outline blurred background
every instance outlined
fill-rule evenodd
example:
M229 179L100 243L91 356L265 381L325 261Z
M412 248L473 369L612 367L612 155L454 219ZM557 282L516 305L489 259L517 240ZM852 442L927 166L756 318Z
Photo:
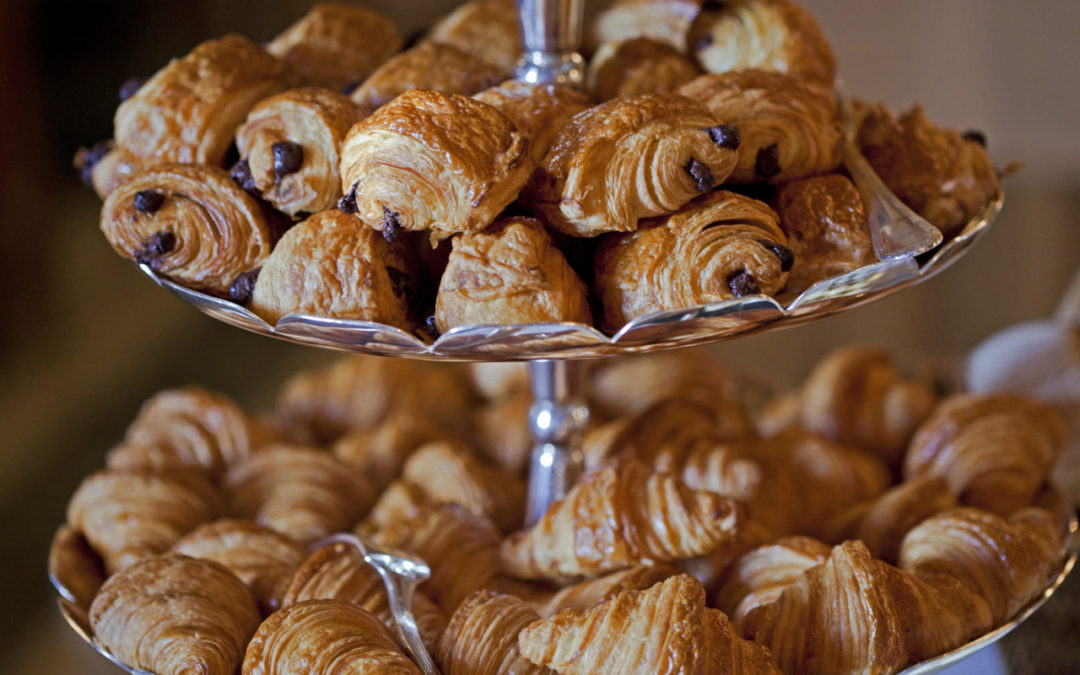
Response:
M0 412L0 589L0 671L14 673L118 673L65 628L44 573L49 537L64 517L65 503L83 476L99 467L143 400L162 388L195 383L224 392L253 410L267 407L286 375L333 355L246 334L206 318L159 289L113 253L97 228L99 201L70 168L76 148L110 137L118 88L128 77L148 75L208 37L239 31L257 40L272 36L306 11L311 0L186 0L2 0L0 9L0 197L7 213L0 231ZM848 91L900 110L920 101L938 124L986 132L992 157L1001 166L1018 159L1025 168L1006 182L1006 208L990 235L962 261L934 280L873 305L808 326L717 346L713 349L724 361L794 384L832 347L866 340L891 346L907 365L957 363L978 341L1011 324L1050 315L1080 263L1080 94L1074 69L1080 61L1080 4L1057 2L1033 5L1002 0L910 0L804 0L831 40ZM1080 634L1080 586L1074 578L1069 594L1003 643L1002 657L1012 672L1061 672L1054 667L1031 669L1033 655L1070 649L1065 640ZM404 34L416 32L457 3L381 0L366 3L394 17ZM985 655L966 672L988 672L995 655ZM590 13L607 4L592 1Z

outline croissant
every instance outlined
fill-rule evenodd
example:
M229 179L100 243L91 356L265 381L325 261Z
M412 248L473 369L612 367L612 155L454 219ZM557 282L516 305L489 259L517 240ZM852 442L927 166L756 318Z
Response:
M639 565L591 579L587 579L566 587L553 594L543 596L530 603L538 613L540 617L547 618L567 609L588 609L608 601L627 590L644 590L680 573L678 568L664 564L655 565Z
M876 347L854 346L836 350L819 363L793 398L779 400L767 407L759 421L759 428L768 435L791 424L797 423L831 440L873 452L891 464L899 462L908 443L917 428L934 408L936 401L934 394L928 387L916 381L904 379L896 367L888 351Z
M477 100L497 108L509 118L529 144L529 152L533 166L539 166L561 131L575 115L591 106L589 99L583 94L569 87L549 83L531 84L521 80L509 80L497 86L483 90L472 97Z
M975 508L962 507L935 514L910 530L900 546L898 566L917 575L940 574L953 577L966 588L987 601L994 626L1003 623L1043 591L1052 573L1058 569L1061 553L1061 534L1048 513L1038 509L1025 509L1009 520Z
M284 63L241 35L231 34L220 39L204 42L183 58L173 60L150 79L132 96L119 105L114 118L114 137L118 145L142 162L221 165L233 140L234 133L253 106L261 100L286 88L289 80Z
M172 546L172 552L190 557L213 561L224 566L248 587L262 615L268 615L279 607L282 595L294 571L304 559L306 552L301 545L274 531L249 521L239 520L219 520L201 526L184 536Z
M896 119L882 106L871 110L863 119L858 131L857 142L861 151L880 178L903 202L942 231L946 239L959 234L969 221L979 216L1001 192L998 175L985 150L978 134L962 135L955 131L935 127L925 114L921 106L917 105Z
M212 484L200 474L191 470L174 469L167 475L135 470L123 471L109 469L97 472L84 479L67 505L67 520L70 525L83 533L91 546L102 558L110 574L125 568L144 558L165 552L176 541L199 525L217 518L223 510L222 498Z
M720 74L705 74L680 87L677 92L703 104L721 121L736 128L740 140L738 162L729 179L733 183L767 182L781 184L796 179L837 170L843 158L843 138L838 107L831 90L824 90L786 74L761 70L741 70Z
M631 319L655 312L703 305L760 293L775 295L784 287L793 262L793 256L775 213L762 202L729 191L716 191L697 199L670 216L644 221L637 232L604 239L597 253L594 288L603 305L602 325L607 331L615 332Z
M489 461L510 473L519 476L523 475L528 465L533 445L533 441L528 424L528 416L533 400L529 393L523 390L516 394L491 402L474 412L474 442L479 453Z
M540 222L528 217L512 217L497 222L483 232L455 236L449 262L440 282L435 311L435 323L440 333L459 326L573 322L592 325L592 316L586 295L587 288L568 263Z
M110 140L95 144L89 148L79 148L73 163L84 184L93 188L103 201L112 190L141 168L141 162L125 150L117 146L114 141Z
M124 665L161 675L179 675L197 672L212 675L233 675L240 665L245 645L259 624L259 613L246 586L224 567L214 562L172 554L147 559L109 577L90 607L90 621L96 640Z
M285 234L257 273L250 301L251 309L272 325L288 314L305 314L324 317L378 322L408 329L415 323L419 282L415 263L409 250L400 242L390 242L354 217L335 210L319 212L292 228Z
M585 84L593 99L600 102L623 96L634 96L653 93L657 94L674 92L679 87L697 77L701 72L695 63L669 44L646 38L635 38L602 44L590 60Z
M158 392L143 404L136 418L127 429L123 442L107 454L107 466L112 469L138 469L161 470L182 466L206 469L212 476L216 476L272 439L272 431L246 413L229 397L199 387L191 386Z
M669 561L709 553L734 537L742 526L742 506L737 502L709 492L691 490L672 476L651 473L637 461L625 461L589 474L563 498L552 505L540 520L529 529L514 534L503 541L500 552L503 569L517 578L531 579L578 575L594 575L649 561Z
M598 15L592 25L587 37L593 46L637 38L646 38L670 45L681 53L687 53L686 35L694 18L699 14L702 0L618 0Z
M522 657L518 650L518 635L524 627L541 617L516 596L500 594L487 589L473 594L457 608L439 642L435 657L443 675L539 675L550 672L546 667L534 665Z
M405 92L349 131L342 154L343 211L356 212L365 223L381 229L390 240L401 230L432 230L440 239L458 232L474 232L484 229L514 199L529 177L528 144L507 117L492 106L461 96L420 90Z
M577 114L559 135L529 187L529 200L539 218L550 227L570 236L593 237L605 232L631 232L637 229L639 219L670 213L724 181L736 164L736 146L718 120L704 106L676 94L647 95L615 99Z
M846 273L876 261L868 228L868 218L861 198L851 180L839 173L793 181L779 188L776 195L775 208L794 255L794 262L785 289L793 293L800 293L819 281Z
M334 3L320 3L312 7L307 14L265 45L268 52L287 62L304 81L336 90L364 80L380 65L401 49L402 39L393 22L387 17L371 9Z
M390 607L384 584L378 572L364 561L358 550L348 544L334 544L316 550L298 565L282 595L281 606L288 607L305 601L322 599L350 603L372 614L391 631L395 631L396 621ZM417 591L413 596L411 610L426 648L430 651L434 649L446 623L442 613L426 595Z
M354 466L366 477L376 491L381 491L399 476L409 456L417 449L431 442L452 441L452 436L441 430L425 417L405 409L391 413L379 426L350 431L334 443L332 450L337 457Z
M736 392L735 379L726 367L704 350L685 349L677 351L659 352L643 355L632 355L619 359L603 361L590 373L588 391L591 406L603 416L618 417L639 412L664 399L674 397L692 399L710 405L717 405L721 411L731 411L730 403Z
M58 589L63 608L81 610L83 615L107 577L104 566L99 556L94 552L83 534L65 523L58 528L51 541L48 556L48 570L50 582Z
M774 70L831 87L835 78L836 62L835 57L819 25L805 9L788 0L740 0L727 3L705 3L686 32L686 43L700 64L709 72L722 73L739 69L758 68Z
M389 630L371 614L351 604L329 600L311 600L287 607L274 613L261 624L248 645L243 660L243 675L275 675L289 673L367 673L420 675L420 671L412 661L400 651Z
M627 590L601 605L588 609L571 609L526 626L518 635L520 653L531 661L565 674L618 673L648 675L660 673L778 673L766 650L739 637L722 612L705 607L705 594L701 585L688 576L679 575L658 583L646 590Z
M230 502L232 513L241 517L250 518L297 541L307 542L349 529L369 508L373 500L373 490L363 475L329 453L317 449L275 444L231 467L225 475L224 486Z
M268 256L277 237L274 223L265 215L257 201L234 183L225 171L213 167L165 164L137 173L110 192L103 206L100 225L107 240L121 256L143 264L187 287L227 297L237 277L258 268Z
M426 39L437 43L451 45L496 68L507 75L512 74L523 50L518 23L518 15L515 3L510 0L474 0L463 4L435 24L427 34Z
M529 368L526 362L503 362L490 361L469 363L469 376L470 380L480 394L489 402L494 402L515 396L529 388Z
M1037 492L1046 480L1064 446L1066 435L1066 425L1057 413L1042 403L1013 394L992 393L956 395L944 401L919 428L904 458L904 476L909 479L921 476L943 477L961 503L982 508L1004 517L1032 503Z
M333 208L342 196L340 174L340 152L345 135L360 116L358 108L348 97L330 90L317 88L302 88L290 90L264 100L254 107L236 133L236 145L244 166L242 170L262 197L280 211L296 217Z
M423 42L388 60L351 93L351 99L359 105L362 114L370 114L383 105L409 91L418 89L470 96L495 85L504 80L507 73L497 67L490 65L455 46L430 42ZM471 138L478 137L477 132L463 132Z

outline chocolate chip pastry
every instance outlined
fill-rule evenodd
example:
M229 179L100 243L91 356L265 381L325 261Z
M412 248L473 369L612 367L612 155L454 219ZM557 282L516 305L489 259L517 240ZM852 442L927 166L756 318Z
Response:
M701 0L618 0L597 16L585 36L592 52L599 45L637 38L646 38L670 45L680 53L689 54L686 37L692 22L701 10Z
M589 61L586 83L587 89L594 100L601 102L622 96L632 96L654 93L670 93L676 91L679 86L696 78L701 72L695 63L668 44L645 38L635 38L617 42L603 43Z
M500 110L513 122L522 136L528 141L530 157L534 166L539 166L561 131L576 114L590 107L591 103L585 95L568 87L548 83L532 84L519 80L509 80L497 86L485 90L472 97Z
M516 5L512 0L472 0L461 5L448 15L439 20L426 35L425 40L453 46L498 69L507 77L511 76L523 51L520 35Z
M79 148L73 162L74 167L79 173L84 184L93 188L100 198L104 200L112 190L142 168L142 162L125 150L117 146L113 140L98 143L88 148Z

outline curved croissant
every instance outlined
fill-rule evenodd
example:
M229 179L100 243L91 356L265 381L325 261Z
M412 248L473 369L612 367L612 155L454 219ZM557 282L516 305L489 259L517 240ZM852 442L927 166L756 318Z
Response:
M296 217L333 208L342 195L339 170L341 146L348 131L360 116L356 104L342 94L321 88L302 88L290 90L264 100L254 107L236 133L237 149L254 186L264 198L280 211Z
M100 226L108 241L121 256L149 266L155 271L191 288L226 296L237 277L258 268L270 253L277 236L274 226L255 199L236 185L224 170L208 166L160 165L136 174L113 190L103 204Z
M566 587L551 595L538 598L530 603L543 618L547 618L567 609L587 609L601 604L615 597L626 590L644 590L680 573L678 568L664 564L640 565L591 579L587 579Z
M342 152L343 210L357 213L364 222L383 231L390 240L401 230L430 230L441 239L456 232L475 232L487 227L514 198L529 178L528 145L509 118L491 106L466 97L416 89L402 94L350 130Z
M116 110L114 137L119 146L143 162L221 165L232 142L235 131L254 104L287 87L286 64L241 35L231 34L220 39L204 42L183 58L175 59L159 71Z
M760 293L775 295L783 289L794 259L775 213L762 202L729 191L715 191L690 203L671 215L642 222L638 232L604 239L597 254L594 288L604 307L602 326L609 331L616 331L629 320L654 312L702 305Z
M455 236L448 264L441 278L435 309L435 323L440 333L459 326L573 322L592 325L592 314L586 297L587 289L539 221L524 217L512 217L495 223L483 232Z
M123 664L161 675L184 675L194 672L227 675L237 672L245 645L259 623L259 614L247 587L224 567L214 562L172 554L147 559L110 577L101 588L90 608L90 622L96 640Z
M261 624L248 645L243 661L243 675L274 675L286 673L377 673L391 675L420 675L420 671L412 661L401 652L388 629L371 614L351 604L329 600L311 600L278 610Z
M585 84L593 99L601 102L622 96L634 96L653 93L668 93L676 91L680 86L696 78L701 72L693 61L670 45L647 38L636 38L602 44L590 60Z
M508 76L512 74L523 51L518 24L518 14L515 4L510 0L473 0L463 4L435 24L424 38L437 43L451 45L496 68Z
M603 361L590 373L588 391L591 406L597 409L602 416L618 417L639 412L665 399L674 397L693 400L716 406L722 411L732 410L731 403L736 391L735 379L725 366L703 350L685 349L676 351L656 352L644 355L633 355L619 359Z
M83 533L93 549L101 556L109 573L117 572L147 557L165 552L180 538L198 526L219 517L223 510L222 499L216 489L200 474L190 470L173 469L166 475L134 470L128 471L110 470L100 471L85 478L67 505L67 519L69 524Z
M717 73L750 68L762 68L782 72L826 86L832 86L835 77L836 59L816 20L802 7L788 0L748 0L732 3L705 3L686 33L688 47L707 71Z
M549 578L574 575L594 575L649 561L667 561L707 554L733 538L742 526L743 516L740 503L709 492L691 490L672 476L652 473L637 461L625 461L604 468L586 477L563 498L552 505L540 520L529 529L514 534L503 541L500 552L503 569L513 576L526 579Z
M318 549L297 565L281 596L281 607L287 607L305 601L323 599L349 603L361 608L375 616L391 631L395 630L396 620L391 610L384 583L378 572L364 560L354 546L338 543ZM413 595L411 610L425 645L430 650L434 649L445 624L443 615L430 599L420 591Z
M250 301L251 309L272 325L284 316L294 313L325 317L379 322L407 329L416 323L413 318L419 310L415 305L419 290L418 272L410 251L400 242L390 242L354 217L335 210L319 212L287 231L257 273Z
M312 7L307 14L269 42L265 47L268 52L282 59L306 82L336 90L366 79L373 71L401 48L402 39L393 22L387 17L371 9L335 3L321 3Z
M362 474L327 452L311 448L278 445L269 447L231 467L225 477L224 485L233 514L252 519L300 542L307 542L349 529L369 508L373 500L372 488Z
M433 442L453 440L451 435L441 430L425 416L406 409L402 409L392 413L378 426L350 431L335 442L332 448L334 454L363 473L376 491L380 492L398 477L409 456L420 447Z
M736 165L736 145L720 125L720 121L700 104L675 94L653 94L612 100L577 114L561 132L530 185L529 201L540 219L558 232L579 237L593 237L605 232L633 232L641 219L670 213L724 181Z
M592 105L587 96L571 88L550 83L531 84L520 80L509 80L497 86L486 89L472 96L477 100L497 108L509 118L529 144L529 153L534 166L540 165L561 131L575 115Z
M473 440L479 453L495 465L514 475L523 476L529 461L533 445L533 441L528 424L528 414L533 402L531 394L526 391L519 391L513 394L488 403L475 411L473 421Z
M439 642L435 655L436 661L443 675L541 675L550 671L544 667L534 665L521 656L518 649L518 634L527 626L541 617L517 597L485 590L474 593L457 608Z
M305 550L301 545L274 531L249 521L239 520L220 520L200 526L172 545L172 552L190 557L213 561L224 566L248 587L263 616L268 615L279 607L282 595L294 571L305 558Z
M519 650L530 661L569 675L583 675L602 672L647 675L658 673L778 673L766 650L739 637L722 612L705 607L705 593L700 584L686 575L678 575L644 590L627 590L597 607L582 610L570 609L530 625L519 633Z
M592 25L588 36L594 46L614 42L638 38L646 38L670 45L681 53L687 53L686 35L694 18L699 14L702 0L619 0L599 14Z

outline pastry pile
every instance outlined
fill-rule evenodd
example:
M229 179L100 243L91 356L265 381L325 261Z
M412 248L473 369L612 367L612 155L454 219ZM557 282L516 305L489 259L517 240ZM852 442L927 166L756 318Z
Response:
M420 672L402 650L379 575L347 544L314 545L329 534L351 531L422 557L433 571L411 606L423 640L444 674L550 673L890 673L954 648L1007 621L1041 593L1060 568L1070 506L1046 479L1066 440L1063 420L1040 403L1007 394L956 394L939 401L930 387L902 373L884 349L849 346L822 360L801 388L750 414L734 392L734 376L701 353L684 352L597 363L589 374L592 420L584 444L586 476L531 527L523 530L529 393L518 364L486 364L471 369L355 355L294 377L282 388L272 414L253 415L225 396L194 387L163 391L147 401L100 471L86 478L73 495L50 557L51 572L85 613L97 641L121 662L161 675L186 672L221 674Z
M512 0L472 0L441 20L414 46L406 48L393 23L372 9L322 3L263 47L235 34L202 43L143 82L125 86L112 140L80 151L75 165L104 200L100 229L117 252L186 287L242 303L271 324L291 313L393 324L428 339L458 326L566 322L594 325L611 334L639 316L758 294L793 297L817 282L875 262L863 200L842 166L845 141L834 83L836 60L816 21L791 0L743 0L719 4L694 0L619 0L593 24L586 93L510 80L521 46ZM997 175L977 135L935 128L918 107L896 119L881 106L859 105L856 142L888 187L951 237L1001 193Z

